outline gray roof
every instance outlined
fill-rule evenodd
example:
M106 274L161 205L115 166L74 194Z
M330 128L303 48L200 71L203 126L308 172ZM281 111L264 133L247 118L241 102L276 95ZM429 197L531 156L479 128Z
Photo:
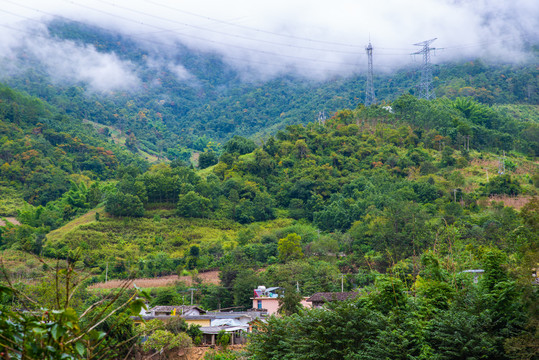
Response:
M203 333L204 334L217 334L222 330L229 332L240 330L246 330L246 326L209 326L207 327L200 327L200 329Z
M196 306L177 305L179 306L156 306L150 309L150 311L155 312L171 312L175 309L178 314L184 313L192 310L196 310L200 312L201 313L206 313L206 311Z

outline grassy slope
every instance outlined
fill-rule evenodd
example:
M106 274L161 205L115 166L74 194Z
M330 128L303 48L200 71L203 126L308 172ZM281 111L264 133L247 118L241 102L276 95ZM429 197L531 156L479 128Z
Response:
M73 220L61 227L57 229L50 232L47 236L47 240L54 243L54 242L61 241L66 237L66 235L73 231L75 231L81 226L90 224L96 221L96 213L99 212L100 214L104 213L104 207L101 207L91 210L85 214Z
M225 248L233 248L236 244L235 240L239 231L246 227L232 221L204 219L189 219L172 216L173 211L167 210L159 210L147 211L145 217L139 218L116 218L108 216L101 208L99 211L101 216L99 221L95 221L95 215L96 209L72 221L47 235L47 246L64 244L73 249L79 247L86 251L98 254L99 258L111 258L127 260L131 261L148 254L163 251L167 252L171 258L183 257L186 250L193 244L207 246L219 242ZM258 231L287 226L291 221L281 219L258 224Z
M5 186L0 186L0 217L8 217L17 215L17 210L23 207L25 203L22 194L11 187Z

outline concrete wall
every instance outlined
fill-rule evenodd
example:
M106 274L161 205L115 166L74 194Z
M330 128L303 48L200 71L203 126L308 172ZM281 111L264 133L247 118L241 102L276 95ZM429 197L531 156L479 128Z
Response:
M268 311L268 315L271 315L277 313L279 306L278 298L277 298L258 297L260 298L254 298L253 301L253 307L254 309L258 309L258 301L260 300L262 303L262 309L266 309Z
M211 319L187 319L185 320L188 325L194 324L206 327L207 326L211 326Z

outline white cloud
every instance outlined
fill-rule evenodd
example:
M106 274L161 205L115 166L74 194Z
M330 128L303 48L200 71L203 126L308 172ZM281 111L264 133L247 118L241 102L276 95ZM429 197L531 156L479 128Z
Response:
M268 76L291 70L315 78L336 74L347 74L364 71L367 65L364 47L371 38L374 47L375 67L378 71L404 66L415 60L409 53L419 50L412 44L435 37L439 38L432 46L444 49L437 52L432 61L483 56L504 61L523 61L522 46L525 42L537 43L539 39L539 7L536 0L384 0L377 1L355 0L314 1L300 0L276 0L269 2L238 0L223 1L209 0L178 2L163 0L146 0L52 1L25 0L19 3L9 0L0 0L2 10L20 15L18 17L5 13L0 23L10 26L17 21L30 18L40 20L44 15L57 14L75 20L88 21L99 26L120 31L149 48L159 47L163 51L171 50L175 41L180 41L190 47L222 54L226 60L241 70ZM67 67L68 72L85 78L79 71L86 68L86 79L96 88L107 83L116 86L133 81L128 64L123 64L115 57L101 56L90 48L74 49L74 45L67 50L90 55L91 60L78 59L75 64ZM181 79L189 75L179 63L169 65ZM7 39L0 47L12 46ZM50 50L64 51L59 46ZM116 71L117 76L108 76ZM5 27L1 32L9 33Z
M45 65L53 79L61 81L80 82L84 82L88 84L90 90L101 92L111 90L126 90L139 86L139 81L132 71L132 64L122 61L114 54L99 53L93 46L81 46L69 41L49 41L27 40L27 49Z

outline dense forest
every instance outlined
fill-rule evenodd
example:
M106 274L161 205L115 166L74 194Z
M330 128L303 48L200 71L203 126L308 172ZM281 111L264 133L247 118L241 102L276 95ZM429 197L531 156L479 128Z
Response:
M148 324L136 330L127 315L140 311L144 298L150 306L186 304L187 284L145 290L121 288L111 295L89 286L110 279L151 278L168 275L190 275L197 287L193 298L203 309L251 308L252 290L261 284L285 288L282 317L272 317L254 331L244 353L222 352L213 359L462 359L466 358L533 359L537 357L538 294L532 273L539 267L539 131L537 67L530 65L489 65L479 60L435 68L437 100L416 99L411 69L378 78L377 96L384 101L366 108L361 102L364 82L360 76L317 83L292 77L247 83L215 55L199 53L178 45L183 65L198 76L198 86L176 80L170 71L143 67L145 54L138 45L117 35L78 23L50 22L51 36L88 44L131 60L148 81L145 91L104 94L87 91L85 84L67 85L52 81L34 59L22 57L21 72L0 86L0 240L4 280L0 288L0 350L27 353L29 358L124 358L144 331L181 334L178 344L191 344L199 333L178 323L162 330ZM297 306L302 296L342 290L359 292L359 298L323 309L303 310ZM199 273L219 269L220 285L202 283ZM466 270L483 269L477 283ZM332 115L315 122L321 109ZM48 346L32 346L31 337ZM110 317L101 316L121 303ZM32 317L43 308L42 321Z

